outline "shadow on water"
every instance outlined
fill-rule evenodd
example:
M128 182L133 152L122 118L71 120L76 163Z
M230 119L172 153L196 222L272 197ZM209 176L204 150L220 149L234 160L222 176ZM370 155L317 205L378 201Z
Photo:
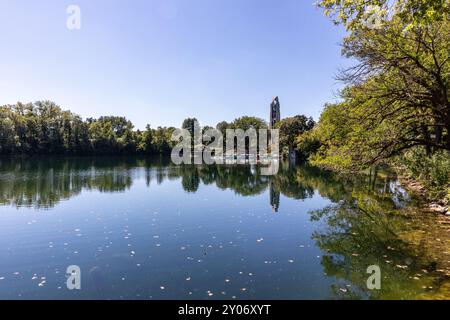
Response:
M450 268L450 247L449 224L447 220L424 214L420 209L420 203L410 197L400 186L395 175L387 170L372 170L369 174L346 176L335 174L306 166L291 167L283 163L278 174L274 176L262 176L258 166L231 166L227 165L193 166L175 166L166 158L47 158L34 160L0 159L0 204L16 207L32 207L38 209L49 209L70 198L91 190L107 193L126 192L137 178L144 178L149 189L152 181L162 184L165 180L180 181L183 190L188 193L196 193L201 185L214 185L218 188L232 190L239 196L247 197L268 193L267 205L276 213L282 208L284 198L299 200L308 199L318 195L329 200L330 205L309 212L311 221L320 224L312 234L312 238L324 254L320 261L327 276L339 280L331 289L331 297L341 299L417 299L450 298L449 282ZM379 265L382 271L382 290L367 290L367 265Z

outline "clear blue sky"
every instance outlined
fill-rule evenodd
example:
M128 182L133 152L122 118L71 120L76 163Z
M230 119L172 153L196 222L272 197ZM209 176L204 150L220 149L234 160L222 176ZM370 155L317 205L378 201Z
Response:
M280 97L282 117L304 114L318 118L324 103L336 100L336 92L341 86L334 80L339 68L349 64L341 57L339 44L345 31L333 25L315 5L312 0L73 0L0 0L0 105L48 99L82 116L123 115L133 121L138 128L144 128L146 124L179 126L184 118L194 116L204 125L213 125L222 120L230 121L242 115L253 115L267 119L269 102L274 94ZM81 31L71 31L66 28L68 4L78 4L81 9Z

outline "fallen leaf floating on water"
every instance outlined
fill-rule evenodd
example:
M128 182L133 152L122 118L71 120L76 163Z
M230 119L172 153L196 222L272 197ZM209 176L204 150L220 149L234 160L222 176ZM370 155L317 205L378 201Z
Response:
M409 267L406 265L396 265L397 268L403 269L407 269Z

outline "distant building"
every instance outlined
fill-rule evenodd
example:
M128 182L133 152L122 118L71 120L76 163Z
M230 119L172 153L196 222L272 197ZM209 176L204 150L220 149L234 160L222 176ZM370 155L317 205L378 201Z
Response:
M270 129L274 129L277 123L280 122L281 118L281 114L280 109L281 109L279 99L277 95L276 97L274 97L270 105L270 124L269 122ZM288 155L289 164L295 166L297 157L296 152L293 146L289 146ZM272 144L271 140L269 140L269 144L271 145Z
M281 120L280 109L280 105L278 96L276 97L274 97L272 102L270 106L270 129L274 128L277 123Z

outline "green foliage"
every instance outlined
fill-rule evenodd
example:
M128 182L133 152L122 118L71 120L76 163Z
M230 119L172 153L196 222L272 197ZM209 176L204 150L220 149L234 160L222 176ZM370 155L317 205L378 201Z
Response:
M355 66L344 71L339 77L348 85L342 92L342 102L326 106L313 136L320 141L320 148L309 158L312 164L334 170L347 171L359 171L374 165L395 162L396 166L401 166L415 178L424 181L434 197L439 197L448 192L450 137L450 44L449 1L400 0L396 1L375 0L371 1L347 1L323 0L320 4L340 22L349 28L350 34L344 39L343 54L358 61ZM396 9L383 16L382 23L375 27L370 27L362 23L372 11L374 5L386 11L391 4Z
M224 121L221 122L220 122L216 125L216 129L220 131L221 132L224 137L226 133L226 129L231 126L230 125L228 122Z
M175 130L175 128L173 127L158 127L157 129L153 131L152 136L153 136L152 143L153 149L156 153L163 154L170 154L171 151L174 145L174 143L171 139L172 134Z
M299 115L292 117L283 119L279 122L277 124L275 128L279 129L280 147L280 151L284 156L288 155L290 149L294 149L295 144L297 137L312 129L315 125L314 121L310 116L309 118L303 115Z
M407 151L393 163L401 167L403 174L411 178L421 181L429 191L429 196L434 199L440 199L447 198L450 202L450 152L441 150L428 157L424 148L417 147Z
M261 129L267 129L268 127L266 121L260 118L248 116L244 116L234 120L227 128L234 129L241 129L245 131L251 128L256 130Z
M225 121L220 122L216 125L216 129L222 133L223 137L223 146L225 150L227 141L226 136L226 130L229 129L235 129L233 130L240 129L246 131L250 129L255 129L259 139L259 129L269 129L266 121L262 119L257 117L248 116L244 116L234 120L234 121L230 123ZM246 148L250 147L249 146L248 142L246 142Z
M188 118L184 120L182 124L182 129L185 129L189 131L192 137L194 136L194 132L195 130L199 130L199 123L197 119L195 118Z
M313 129L300 135L296 137L295 142L295 148L297 152L299 159L303 161L307 160L313 155L317 153L321 146L321 142L317 134L317 129Z
M37 153L42 154L65 153L69 154L84 152L89 149L88 124L82 121L80 117L67 111L62 111L60 107L49 101L43 101L32 104L26 104L18 103L15 105L8 105L0 107L0 154L11 154L24 153L33 154Z
M319 0L319 6L323 8L326 15L331 17L336 24L344 24L348 29L353 30L360 28L368 21L381 18L381 22L386 21L394 14L402 18L402 22L406 29L419 25L430 23L441 19L450 11L450 2L447 0Z
M166 154L170 152L172 144L170 140L174 128L159 128L155 130L148 126L143 133L139 130L135 131L132 123L124 117L108 116L97 119L88 118L85 122L78 116L68 111L64 111L51 101L40 101L35 103L0 106L0 155L35 154L98 155L113 154L162 153Z
M311 164L333 170L344 171L351 170L354 165L354 161L356 157L352 157L352 147L355 147L350 140L350 135L354 132L352 127L349 123L349 117L347 116L348 108L344 103L326 105L324 110L321 115L318 125L313 131L311 139L317 140L316 144L320 146L316 153L312 154L309 159Z

